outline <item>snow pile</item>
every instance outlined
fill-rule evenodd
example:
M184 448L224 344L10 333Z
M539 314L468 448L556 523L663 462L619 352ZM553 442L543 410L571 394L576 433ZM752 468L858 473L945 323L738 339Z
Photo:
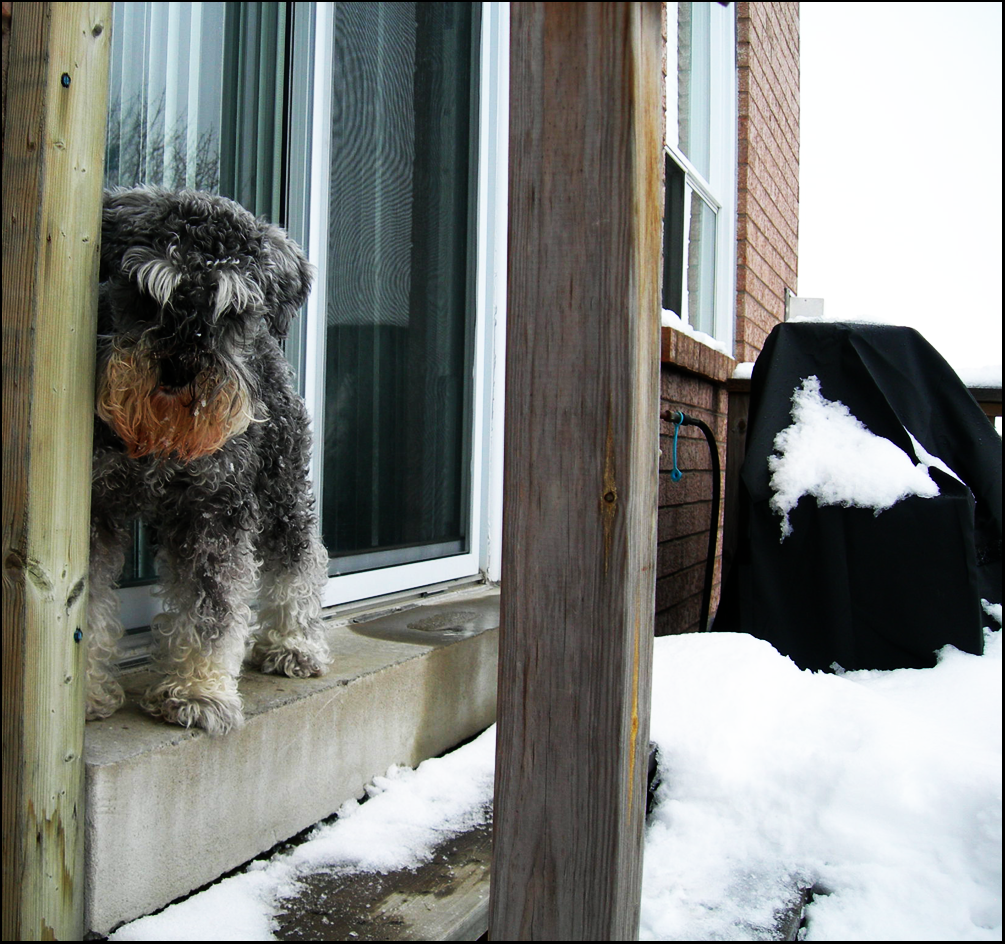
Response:
M789 514L803 495L812 495L820 505L837 505L873 508L876 515L909 495L931 498L939 494L939 489L928 473L926 463L947 470L945 464L925 453L918 464L892 442L869 431L841 402L824 399L818 378L810 375L793 394L792 424L775 437L774 448L780 454L768 457L768 465L772 473L770 484L773 491L770 506L782 516L781 541L791 533Z
M776 915L798 886L816 888L807 912L806 940L1001 940L1001 637L990 633L984 657L945 648L932 669L852 672L836 675L801 671L766 642L741 634L693 634L656 639L651 736L658 745L661 783L646 835L640 937L645 940L754 940L766 938ZM494 728L449 756L378 778L366 804L347 804L336 824L320 827L310 841L148 918L120 928L111 940L268 940L280 898L295 892L297 876L320 869L378 870L418 865L441 841L483 820L492 795ZM1000 603L985 606L1000 617Z
M460 751L425 761L418 768L392 767L386 776L376 778L366 789L369 799L363 805L352 800L341 807L336 822L320 828L311 840L294 851L288 860L295 869L312 870L320 866L356 872L384 872L416 867L430 859L436 847L447 840L489 820L494 780L495 741L494 727Z
M732 358L732 351L724 344L712 336L694 328L684 319L671 310L662 309L661 322L662 327L669 327L688 335L703 344Z
M962 381L969 387L1002 387L1003 368L1002 363L979 366L967 366L957 371Z
M276 903L281 896L295 892L292 870L279 863L271 863L267 870L252 870L223 880L157 914L141 918L124 925L109 935L110 941L276 941L272 929Z
M647 837L644 866L641 939L649 940L761 940L797 886L818 888L808 911L807 940L1001 940L1001 633L989 637L983 658L945 648L935 669L860 672L837 676L800 670L767 643L742 634L697 634L656 639L651 737L659 744L662 782Z
M296 894L298 876L319 871L384 872L417 867L430 859L437 845L487 821L491 807L494 775L495 727L448 756L427 760L416 769L396 767L367 787L369 801L344 803L335 822L318 827L306 842L265 862L253 862L245 872L233 876L158 913L124 925L108 937L115 941L231 941L274 940L272 916L279 910L280 899Z

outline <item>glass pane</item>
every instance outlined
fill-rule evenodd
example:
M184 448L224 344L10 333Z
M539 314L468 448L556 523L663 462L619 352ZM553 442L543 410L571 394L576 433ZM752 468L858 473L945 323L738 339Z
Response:
M678 131L680 149L707 180L710 175L711 47L711 5L707 2L679 2L678 7Z
M665 197L664 222L662 307L680 317L684 316L682 309L684 281L685 210L686 204L685 174L667 154L665 160Z
M336 7L326 314L326 386L322 488L322 531L337 574L461 553L467 550L467 529L471 352L470 247L472 240L474 66L477 3L345 3Z
M284 3L114 3L105 186L155 184L172 189L191 188L223 193L255 212L280 221L281 207L286 8Z
M170 2L118 3L113 5L108 134L106 144L105 186L161 185L169 189L203 189L228 195L256 214L282 221L284 83L287 3ZM136 524L132 555L121 578L123 585L155 581L150 535L142 524Z
M714 336L716 237L716 212L695 191L691 191L691 207L688 240L688 266L687 277L688 299L688 321L695 329Z

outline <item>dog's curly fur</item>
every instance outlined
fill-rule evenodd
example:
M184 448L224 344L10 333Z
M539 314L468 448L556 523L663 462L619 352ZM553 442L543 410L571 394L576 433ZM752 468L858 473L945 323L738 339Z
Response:
M310 449L308 417L279 344L309 292L313 270L301 251L281 229L254 216L232 201L208 193L143 187L106 193L103 215L92 502L87 717L106 718L122 704L123 690L111 670L121 626L114 586L123 564L133 519L140 518L155 528L164 612L155 621L160 679L143 697L143 708L168 721L221 734L244 721L237 682L254 622L248 600L259 590L258 634L250 658L262 671L301 678L324 673L328 656L320 616L320 595L327 573L327 556L320 543L307 471Z

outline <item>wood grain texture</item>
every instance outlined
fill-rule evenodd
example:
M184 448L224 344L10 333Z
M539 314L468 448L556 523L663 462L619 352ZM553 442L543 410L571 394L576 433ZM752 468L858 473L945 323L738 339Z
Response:
M660 223L662 202L661 5L657 3L514 3L511 8L510 220L499 718L490 938L497 940L634 940L638 924L653 625L658 437Z
M3 935L6 940L80 939L83 929L83 634L85 615L97 275L111 3L16 3L12 11L3 154L3 652L2 675L4 776L3 791Z

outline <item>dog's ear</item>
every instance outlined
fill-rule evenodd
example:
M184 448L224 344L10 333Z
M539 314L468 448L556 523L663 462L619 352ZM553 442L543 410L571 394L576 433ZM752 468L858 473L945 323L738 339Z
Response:
M270 331L277 339L285 339L292 321L308 297L315 270L297 244L280 228L272 224L266 224L264 233L263 286L265 305L265 318Z
M163 194L155 188L139 187L140 188L108 190L104 192L99 277L99 281L105 281L121 272L123 258L128 250L148 244L155 207L163 201Z

